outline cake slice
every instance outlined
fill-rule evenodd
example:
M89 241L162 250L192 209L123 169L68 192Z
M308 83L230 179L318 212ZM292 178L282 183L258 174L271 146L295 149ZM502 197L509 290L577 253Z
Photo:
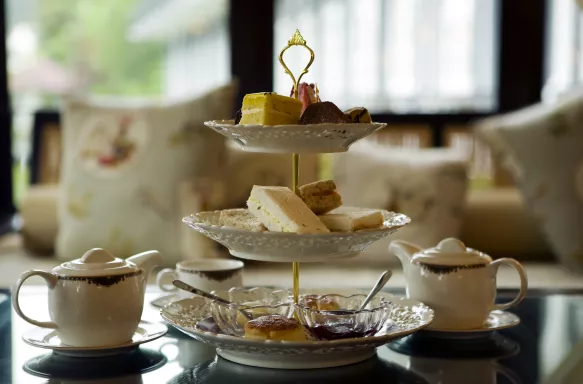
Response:
M246 323L244 327L245 333L245 338L257 340L299 341L303 341L307 340L303 326L295 319L286 317L279 315L265 315L257 318Z
M299 123L303 105L302 102L296 99L274 93L253 93L245 95L241 111L241 117L239 124L243 125L247 124L270 125L297 124Z
M328 233L328 229L304 202L304 201L287 187L267 186L260 186L254 185L247 203L249 209L269 231L309 234Z
M299 189L299 194L302 199L315 214L324 214L342 205L342 199L336 190L336 183L332 180L322 180L301 186Z
M231 227L255 232L259 232L266 231L265 227L254 215L250 213L248 209L240 208L242 209L236 208L238 209L230 209L222 210L220 214L219 222L221 226Z
M383 224L383 216L380 210L357 210L359 211L336 213L330 213L319 216L320 220L324 223L327 228L332 231L337 231L350 232L365 229L371 229L381 227Z

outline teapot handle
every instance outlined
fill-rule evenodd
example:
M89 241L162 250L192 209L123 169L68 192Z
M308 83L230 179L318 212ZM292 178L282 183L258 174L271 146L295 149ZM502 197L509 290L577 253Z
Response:
M43 278L50 289L54 288L57 282L57 278L54 274L39 270L31 270L23 273L20 277L12 291L12 299L13 307L16 313L23 319L29 323L35 325L39 327L46 328L56 329L57 325L53 321L46 322L38 321L30 318L24 314L20 307L19 300L19 295L20 289L23 283L29 278L33 276L37 275Z
M520 279L520 290L518 294L512 301L505 303L499 304L495 304L494 307L495 310L505 310L517 305L523 300L526 295L528 286L528 281L526 273L523 266L519 262L514 259L510 258L502 258L494 261L490 263L491 267L495 268L495 273L499 272L498 271L498 267L503 264L506 264L514 268L518 272Z

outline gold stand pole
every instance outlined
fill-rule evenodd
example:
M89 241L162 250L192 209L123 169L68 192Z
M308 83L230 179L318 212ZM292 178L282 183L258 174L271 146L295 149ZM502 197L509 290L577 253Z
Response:
M301 79L308 71L314 60L315 56L314 51L310 48L297 29L279 55L279 61L283 68L285 73L289 75L292 81L294 91L293 95L295 99L298 99L299 87ZM284 53L293 46L305 47L310 54L310 60L306 66L299 75L297 80L285 63L283 57ZM298 191L299 167L299 154L295 153L293 155L293 168L292 189L297 195ZM297 305L299 296L299 262L293 262L293 285L294 301Z
M298 186L299 180L299 154L295 153L293 154L292 177L292 189L297 195L299 184ZM299 297L299 262L292 262L293 274L293 287L294 303L297 304Z

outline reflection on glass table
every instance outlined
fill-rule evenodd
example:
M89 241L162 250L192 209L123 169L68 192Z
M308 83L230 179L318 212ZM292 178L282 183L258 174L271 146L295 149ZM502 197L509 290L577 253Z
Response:
M124 355L95 359L72 358L58 355L25 344L20 337L32 327L13 313L9 298L0 299L0 383L34 384L39 383L196 383L281 383L374 382L407 383L543 383L577 383L583 361L583 294L555 294L532 290L523 303L512 311L522 319L518 326L475 339L450 340L434 338L428 333L420 333L378 348L376 356L361 363L339 368L289 371L247 367L217 357L212 347L194 340L172 328L164 337L142 345L139 349ZM25 313L48 319L44 289L25 287L22 292L22 305ZM163 294L156 290L148 289L143 318L150 321L161 321L157 308L148 303ZM502 302L516 292L505 291L499 296Z

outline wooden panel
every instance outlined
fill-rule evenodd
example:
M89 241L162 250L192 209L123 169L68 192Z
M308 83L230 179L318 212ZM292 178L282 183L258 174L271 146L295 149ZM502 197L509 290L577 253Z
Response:
M432 146L432 133L429 125L415 124L389 124L386 128L369 137L368 139L376 143L398 147L413 148L427 148Z

